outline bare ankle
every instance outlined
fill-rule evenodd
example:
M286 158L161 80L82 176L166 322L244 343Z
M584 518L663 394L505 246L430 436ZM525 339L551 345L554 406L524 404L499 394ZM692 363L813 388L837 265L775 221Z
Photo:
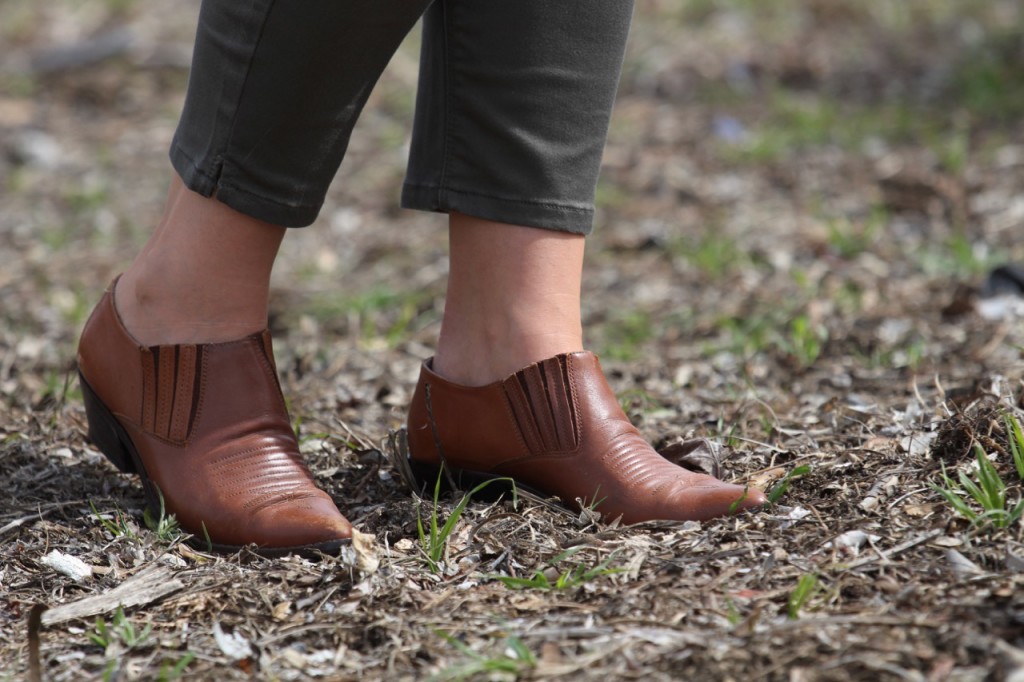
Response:
M127 272L117 283L114 299L115 307L126 329L142 345L149 346L170 344L226 342L236 340L262 330L267 322L266 295L227 296L221 288L212 286L208 292L195 282L189 287L177 287L169 280L162 284L147 276L137 277Z
M542 332L534 334L510 335L502 337L490 337L454 336L442 331L433 363L434 371L450 381L466 386L481 386L503 379L529 365L561 354L584 350L579 334L571 332Z
M286 229L244 215L213 199L188 190L175 175L161 222L137 258L118 282L115 303L125 326L139 342L148 345L234 341L266 327L269 284L273 263Z
M444 316L434 369L448 380L467 386L482 385L502 379L526 366L562 353L582 350L580 311L581 276L584 247L584 236L523 226L509 225L452 212L450 219L451 264Z

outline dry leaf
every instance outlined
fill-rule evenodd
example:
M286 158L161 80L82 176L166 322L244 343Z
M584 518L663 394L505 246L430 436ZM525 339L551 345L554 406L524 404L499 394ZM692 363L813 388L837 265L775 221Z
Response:
M969 578L986 574L982 568L955 549L948 549L945 554L946 559L953 571L961 578Z
M351 543L347 546L342 548L340 556L341 561L365 576L376 572L380 563L377 553L375 535L362 533L353 528Z
M769 488L771 484L783 478L787 471L781 467L771 468L753 475L750 480L751 485L760 489L765 490Z
M924 517L934 513L938 505L934 503L930 503L926 504L911 504L905 505L902 509L905 514L915 517Z
M272 617L277 621L285 620L291 612L292 605L292 601L282 601L275 606L272 611Z
M685 468L712 476L721 479L722 462L724 445L705 438L685 440L678 440L663 447L658 451L660 455L669 461Z

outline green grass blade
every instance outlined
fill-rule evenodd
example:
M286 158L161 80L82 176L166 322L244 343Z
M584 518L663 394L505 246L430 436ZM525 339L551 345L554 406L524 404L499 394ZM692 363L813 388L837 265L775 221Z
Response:
M817 575L812 573L803 575L798 582L797 586L791 594L787 604L788 617L793 620L798 619L800 611L813 594L817 591L818 585L818 579Z
M1008 442L1013 460L1019 479L1024 481L1024 430L1022 430L1021 424L1013 414L1008 412L1004 414L1004 422L1006 429Z
M956 483L948 474L944 464L942 464L941 474L943 481L943 487L933 484L929 485L944 498L953 507L954 511L963 516L973 523L977 520L977 515L958 493L959 489ZM961 481L965 478L961 473Z
M546 562L549 565L553 566L571 557L586 547L583 545L576 545L561 552Z
M442 468L435 483L433 506L430 516L430 532L428 537L425 531L418 511L417 515L418 531L423 549L432 571L436 573L450 537L472 497L492 483L505 482L512 484L513 504L517 504L517 495L514 481L506 477L490 479L479 484L467 493L463 495L443 525L438 526L440 487Z
M980 502L986 510L1005 510L1005 485L994 466L980 445L976 445L975 448L979 471L979 482L983 497Z
M810 473L810 469L809 465L801 465L788 472L782 479L768 494L767 499L770 504L774 504L784 495L790 484L795 479L801 477Z
M986 509L988 508L985 503L986 495L979 485L969 478L965 472L961 471L959 474L959 480L961 487L965 490L969 497L973 499Z

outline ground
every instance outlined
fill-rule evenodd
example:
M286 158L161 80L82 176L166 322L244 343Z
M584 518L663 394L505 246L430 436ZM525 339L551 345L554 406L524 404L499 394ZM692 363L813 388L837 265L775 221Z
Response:
M276 272L271 322L283 385L311 469L367 540L342 558L265 560L246 552L224 558L191 548L172 526L146 523L138 481L120 474L83 438L84 412L73 370L76 335L105 285L127 263L157 220L170 174L166 151L182 101L197 6L196 0L5 0L0 12L0 679L32 679L31 660L37 654L43 679L422 679L1021 680L1024 675L1024 543L1015 508L1022 490L1007 418L1022 415L1024 331L1020 271L994 269L1024 260L1024 9L1014 0L779 0L640 0L596 199L599 209L584 275L586 336L633 421L659 448L689 437L721 443L722 477L773 489L774 504L757 513L703 523L653 523L623 529L536 499L479 501L413 496L391 462L418 365L429 354L438 328L447 262L443 218L397 210L415 92L417 39L411 35L374 91L319 221L289 237ZM982 478L999 498L993 474L1006 484L1004 512L984 513L964 489ZM416 522L455 516L450 534L425 549ZM76 557L92 570L78 581L54 567L53 551ZM36 603L50 608L30 627Z

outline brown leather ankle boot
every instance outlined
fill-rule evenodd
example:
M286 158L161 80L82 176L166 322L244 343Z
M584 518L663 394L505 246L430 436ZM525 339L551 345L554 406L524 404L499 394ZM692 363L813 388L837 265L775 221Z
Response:
M274 556L290 553L337 552L351 537L352 528L326 493L318 489L301 458L276 375L269 331L227 343L143 347L125 329L114 306L114 281L87 322L78 349L78 364L91 441L123 472L140 474L151 507L159 511L161 496L166 513L174 515L197 547L229 552L254 543L262 555Z
M626 417L606 381L596 356L588 351L560 355L529 366L502 380L482 387L465 387L447 381L433 372L429 360L423 365L408 418L409 451L415 473L432 488L442 462L462 485L490 478L510 477L523 486L559 498L570 507L592 506L609 521L619 518L627 524L650 520L706 520L762 505L766 498L760 490L735 485L673 465L655 452Z

